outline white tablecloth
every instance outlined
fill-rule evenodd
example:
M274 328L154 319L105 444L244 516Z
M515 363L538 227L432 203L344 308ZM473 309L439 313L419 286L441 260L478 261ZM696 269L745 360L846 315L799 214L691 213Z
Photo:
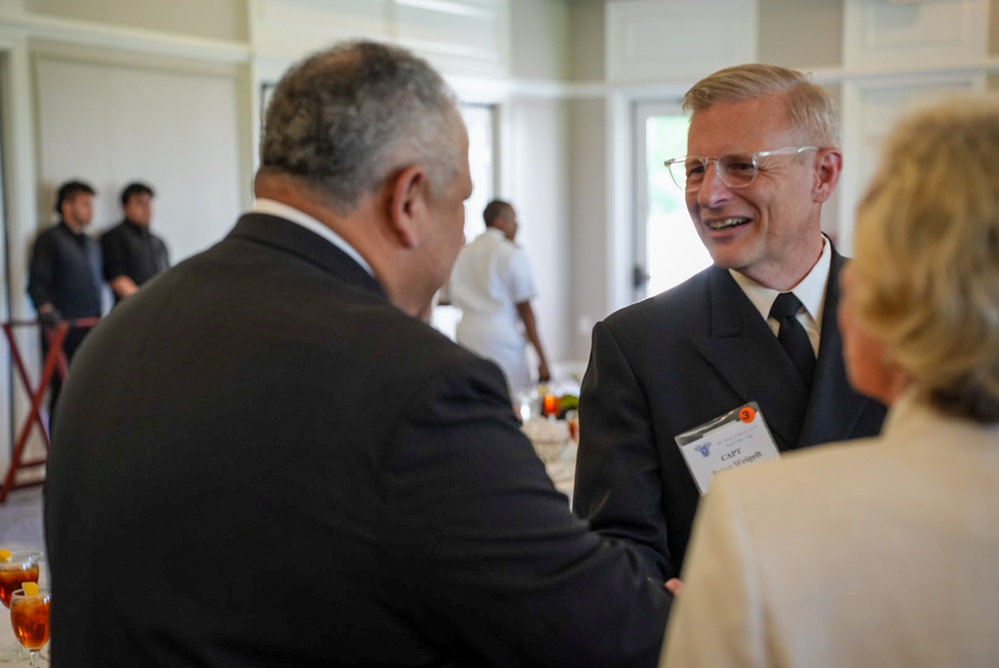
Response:
M521 429L531 441L538 455L546 465L546 471L558 490L567 495L571 506L573 491L577 444L570 436L568 424L562 420L556 420L536 415L526 421Z
M571 506L573 493L577 448L575 443L571 439L559 456L546 464L546 471L558 490L566 495Z

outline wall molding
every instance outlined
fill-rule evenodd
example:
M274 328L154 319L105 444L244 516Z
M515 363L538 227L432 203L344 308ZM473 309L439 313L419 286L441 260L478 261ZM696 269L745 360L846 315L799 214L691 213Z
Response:
M249 61L251 53L248 43L208 39L134 28L127 28L76 20L36 16L0 16L0 26L20 33L29 38L76 45L109 49L188 60L198 60L218 63L241 64Z
M756 0L742 0L736 3L726 0L699 0L695 3L682 0L631 0L627 2L610 2L606 4L606 78L613 82L639 82L656 78L666 71L674 78L700 78L723 67L753 60L757 51L756 46L758 13Z

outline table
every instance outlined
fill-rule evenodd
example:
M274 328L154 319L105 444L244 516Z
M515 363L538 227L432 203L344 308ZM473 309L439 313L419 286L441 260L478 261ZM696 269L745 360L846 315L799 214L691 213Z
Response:
M546 462L546 471L558 490L567 496L570 507L572 503L577 450L577 444L571 439L556 459Z
M574 483L577 443L570 435L569 428L565 421L551 419L540 416L533 416L523 424L522 430L528 437L538 455L546 465L546 471L558 490L567 496L571 507Z

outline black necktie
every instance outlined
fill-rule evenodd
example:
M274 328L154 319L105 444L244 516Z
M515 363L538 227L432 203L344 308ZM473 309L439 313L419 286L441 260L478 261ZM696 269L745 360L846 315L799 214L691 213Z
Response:
M787 292L778 294L769 314L779 322L778 338L798 370L807 387L811 388L815 364L815 356L807 333L795 316L802 305L798 299L793 293Z

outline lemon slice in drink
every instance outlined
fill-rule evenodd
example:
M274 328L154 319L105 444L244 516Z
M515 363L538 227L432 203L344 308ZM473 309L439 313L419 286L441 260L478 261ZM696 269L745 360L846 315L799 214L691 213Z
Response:
M12 556L12 552L4 549L0 549L0 562L6 563L11 561Z
M26 596L37 596L39 593L39 587L37 583L31 582L25 582L21 584Z

